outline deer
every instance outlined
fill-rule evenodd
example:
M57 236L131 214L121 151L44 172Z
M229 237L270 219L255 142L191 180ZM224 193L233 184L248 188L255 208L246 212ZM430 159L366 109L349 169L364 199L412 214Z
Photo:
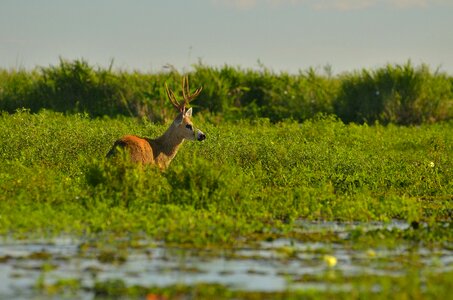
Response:
M206 135L200 130L195 127L191 119L193 111L191 107L186 110L188 104L198 96L202 92L202 87L197 88L194 93L190 93L189 80L187 76L183 76L182 81L182 91L183 101L179 102L176 97L174 92L165 84L166 94L171 103L177 110L178 114L167 130L161 136L154 139L132 135L126 135L115 141L107 156L108 157L116 156L121 151L127 152L132 162L144 165L154 165L163 170L167 168L177 153L180 147L185 140L194 141L202 141L206 139Z

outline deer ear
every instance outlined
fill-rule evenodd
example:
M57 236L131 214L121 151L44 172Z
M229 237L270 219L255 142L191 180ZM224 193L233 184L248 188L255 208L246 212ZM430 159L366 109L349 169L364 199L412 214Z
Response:
M190 108L185 112L185 116L190 117L192 117L192 108Z
M179 114L178 115L175 119L174 122L178 127L181 123L182 125L183 119L183 113L181 113Z

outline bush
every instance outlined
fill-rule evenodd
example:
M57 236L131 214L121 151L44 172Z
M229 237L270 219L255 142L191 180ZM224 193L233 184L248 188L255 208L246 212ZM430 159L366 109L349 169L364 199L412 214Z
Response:
M337 81L332 78L320 75L313 69L294 75L284 73L276 74L265 68L261 71L243 70L226 66L220 69L197 65L193 76L202 82L209 83L200 97L199 105L212 112L224 114L227 119L258 118L269 118L273 123L287 119L302 121L312 117L318 113L333 113L332 100L337 91Z
M341 82L341 89L335 104L335 112L344 121L361 123L366 122L372 124L377 121L385 124L392 123L403 125L440 121L452 118L453 114L453 94L451 80L446 75L437 72L433 74L425 64L415 69L409 61L406 65L388 65L375 71L364 70L345 76Z
M204 90L193 104L198 110L204 111L205 115L227 120L255 119L266 118L275 123L288 119L300 122L309 119L318 114L337 114L344 122L375 123L416 124L446 120L453 118L453 79L444 74L437 72L432 73L427 66L414 67L410 62L404 65L390 65L373 71L365 70L334 77L327 68L324 76L312 68L297 74L275 73L264 67L260 70L247 70L226 66L220 68L210 67L201 64L195 65L190 75L191 86L203 86ZM42 68L29 72L0 70L0 109L11 113L20 108L26 108L34 112L44 109L67 113L86 113L93 117L104 116L132 116L145 117L155 122L162 122L173 118L175 114L174 108L167 99L164 84L168 83L177 95L181 94L181 75L176 70L147 74L136 72L129 73L93 67L83 60L69 61L61 60L59 65Z

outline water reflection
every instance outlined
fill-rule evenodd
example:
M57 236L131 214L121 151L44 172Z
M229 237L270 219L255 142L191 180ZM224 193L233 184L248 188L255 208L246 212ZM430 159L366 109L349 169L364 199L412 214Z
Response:
M237 289L260 291L272 291L296 288L326 289L326 282L313 280L316 276L322 277L333 269L344 276L359 276L366 274L381 276L404 276L409 258L416 256L421 267L426 268L434 272L445 272L453 269L453 247L430 249L420 246L414 249L410 243L401 244L396 247L381 247L374 249L355 248L351 243L327 242L303 242L292 239L282 238L260 243L253 246L215 252L166 247L145 239L125 248L107 244L105 248L93 246L89 241L67 237L60 237L49 240L28 240L22 241L5 238L0 244L0 298L26 298L34 293L33 287L40 281L50 284L62 279L78 279L85 291L90 291L96 281L104 281L110 279L122 279L127 285L161 286L179 283L191 284L200 283L219 283ZM307 222L299 221L298 230L307 233L331 232L346 240L352 231L359 229L364 231L383 230L410 230L409 225L403 222L372 223ZM336 258L334 266L327 265L323 258L327 254ZM336 289L346 289L351 288L346 284L338 284Z

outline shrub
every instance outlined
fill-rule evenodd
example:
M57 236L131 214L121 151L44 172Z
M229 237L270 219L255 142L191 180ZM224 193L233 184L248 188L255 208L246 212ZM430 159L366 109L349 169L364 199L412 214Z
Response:
M390 123L405 125L439 121L451 118L453 115L452 111L453 97L451 80L444 74L436 72L432 74L426 64L416 68L409 62L404 65L388 65L375 71L362 70L362 71L347 75L341 80L341 89L335 104L335 112L344 121L361 123L366 122L372 124L377 121L385 124Z
M259 70L243 69L238 67L224 66L219 68L206 66L202 64L195 65L190 75L191 86L203 86L204 90L193 105L200 110L211 113L206 115L225 120L255 119L266 118L275 123L288 119L302 122L318 114L337 114L344 122L375 123L416 124L446 120L453 118L453 79L440 72L431 72L427 66L414 67L410 62L404 65L391 65L375 70L366 70L333 77L329 70L322 74L312 68L297 74L276 73L264 67ZM67 61L62 59L59 65L41 68L28 72L23 70L13 71L0 70L0 109L11 113L20 108L26 108L34 112L45 109L68 113L86 113L93 117L104 116L132 116L145 117L155 122L162 122L174 117L174 109L167 99L164 84L166 83L180 96L181 76L175 69L150 74L137 72L112 71L112 66L106 69L93 67L83 60Z

